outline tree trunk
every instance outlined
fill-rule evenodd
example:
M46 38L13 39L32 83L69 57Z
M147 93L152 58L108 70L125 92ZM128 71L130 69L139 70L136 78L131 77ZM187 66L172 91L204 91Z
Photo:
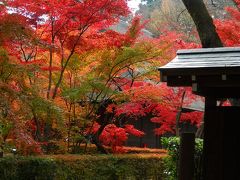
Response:
M0 139L0 158L2 158L3 157L3 147L5 146L3 144L4 144L4 142L1 142L1 141L3 141L3 138L2 139ZM0 137L1 138L1 137Z
M92 143L96 145L98 151L104 154L109 154L109 153L104 147L102 144L102 143L99 142L99 136L93 136L92 141Z
M218 35L212 19L208 12L208 11L203 1L204 0L182 0L194 22L196 26L201 42L203 48L210 48L219 47L223 47L223 44ZM238 99L230 99L230 101L231 105L236 106L240 106L240 100ZM236 5L238 9L239 9L235 1L233 1Z
M41 142L43 141L43 138L41 134L41 125L39 120L34 110L32 108L33 117L36 127L36 131L34 139Z
M100 127L98 131L93 135L92 139L92 143L96 145L98 151L104 154L108 154L108 151L107 151L99 140L99 138L104 129L108 123L103 123Z
M223 44L220 39L217 33L211 17L209 14L207 9L203 1L204 0L182 0L194 22L196 26L201 42L203 48L210 48L219 47L223 47Z
M3 158L3 151L0 151L0 158Z

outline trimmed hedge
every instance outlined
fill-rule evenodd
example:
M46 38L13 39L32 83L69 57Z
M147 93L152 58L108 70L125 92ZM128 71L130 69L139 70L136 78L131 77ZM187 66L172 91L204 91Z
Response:
M0 159L0 179L3 180L13 180L11 179L26 180L31 179L40 180L44 179L45 180L73 180L78 179L85 180L118 180L127 179L131 180L140 179L144 180L147 179L152 179L159 180L164 179L164 161L163 155L155 154L132 154L126 155L97 155L93 156L89 155L84 155L80 156L74 155L34 157L5 157Z
M170 180L174 180L178 179L177 168L178 163L179 165L180 153L180 138L178 137L166 137L161 139L163 147L168 150L168 155L170 155L166 158L164 158L165 163L164 163L166 168L165 169L165 174L167 175L167 179ZM203 180L202 174L203 168L202 170L203 156L203 139L200 139L196 138L195 141L195 145L194 164L194 180Z

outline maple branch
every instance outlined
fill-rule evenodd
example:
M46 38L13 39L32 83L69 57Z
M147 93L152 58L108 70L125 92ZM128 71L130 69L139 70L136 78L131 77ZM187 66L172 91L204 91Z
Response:
M156 55L157 56L153 56L142 60L140 61L130 63L123 67L119 69L115 72L114 72L112 76L113 78L116 74L117 76L117 73L121 71L123 69L132 65L136 63L147 61L148 61L155 58L156 57L158 56ZM123 62L129 58L125 59L124 61L121 62ZM111 78L110 79L111 81Z
M134 64L140 62L148 61L156 57L158 55L154 56L153 56L149 58L146 58L140 61L130 63L118 69L117 71L112 74L113 70L116 66L116 64L113 66L109 74L109 76L105 84L105 86L109 88L111 84L109 82L113 80L114 80L114 79L118 73L119 72L127 67L129 67ZM130 59L134 57L129 57L125 59L124 60L119 62L118 64L117 62L118 65L124 62L125 61ZM100 96L103 92L103 89L102 92L101 90L96 98L97 101L99 96L100 98ZM106 98L107 92L103 95L104 98L105 96ZM149 48L148 52L150 50Z
M80 39L83 34L91 25L91 24L87 25L86 25L79 34L76 41L75 42L71 51L61 71L60 76L56 85L53 92L52 99L56 99L55 98L57 94L58 88L59 88L62 81L65 70L71 58L75 51L75 49Z
M20 48L21 50L25 61L27 62L27 60L25 52L22 46L22 45L21 43Z
M101 10L96 10L98 11L93 12L90 16L85 24L86 25L80 28L82 29L77 39L74 44L72 49L63 67L61 71L60 76L56 85L53 92L52 99L56 99L55 98L57 94L57 91L62 81L63 75L67 66L69 61L74 53L76 47L81 37L86 30L93 24L97 22L99 21L97 21L91 22L91 20L94 14L100 11ZM104 7L103 5L102 8ZM100 19L99 22L101 21Z
M184 9L178 14L177 18L177 22L179 22L180 18L180 16L188 9Z
M49 67L49 75L48 80L49 80L48 84L47 95L47 99L51 98L50 97L50 93L52 84L52 71L53 55L53 46L55 38L54 31L54 21L52 15L51 18L51 36L52 34L51 39L50 52Z

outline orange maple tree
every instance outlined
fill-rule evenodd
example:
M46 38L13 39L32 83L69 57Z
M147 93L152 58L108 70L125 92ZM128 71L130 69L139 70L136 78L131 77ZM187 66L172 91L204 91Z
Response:
M67 139L68 146L91 142L104 152L104 145L111 146L114 152L124 151L122 147L130 134L140 137L145 133L134 128L131 122L142 117L150 117L151 121L159 124L159 128L155 129L156 134L160 135L168 132L175 133L176 127L176 116L181 103L181 97L185 90L188 95L187 104L191 104L195 100L194 96L190 95L190 90L181 88L172 89L158 82L159 75L154 67L165 64L174 57L177 50L183 48L196 48L200 45L185 41L185 35L167 30L162 32L158 38L152 39L144 38L140 40L139 36L144 23L140 24L140 17L134 18L131 25L124 35L109 29L111 25L119 20L121 16L126 16L129 12L126 0L86 0L82 1L68 0L52 0L48 1L34 0L13 0L0 2L0 34L1 56L0 93L4 100L11 105L12 110L6 117L14 120L16 130L18 127L22 131L15 131L18 147L23 148L31 147L34 151L41 152L40 146L54 137L62 140ZM238 45L239 9L228 8L229 19L221 20L216 20L217 31L228 47ZM193 124L198 124L201 119L201 113L195 113L183 114L181 121L189 121ZM65 131L61 132L56 128L60 125L58 111L62 111ZM17 124L16 119L17 114L21 117ZM235 0L237 4L239 7L239 0ZM24 140L30 144L23 144Z

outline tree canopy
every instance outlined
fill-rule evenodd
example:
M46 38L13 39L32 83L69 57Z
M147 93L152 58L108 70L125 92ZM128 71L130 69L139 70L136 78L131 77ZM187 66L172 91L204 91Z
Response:
M213 41L221 41L226 46L239 46L238 28L239 24L239 0L234 1L236 6L227 7L224 15L212 20L211 13L207 20L203 17L201 22L193 18L196 28L189 14L184 8L184 4L178 5L174 0L170 5L165 2L157 0L151 1L142 1L138 14L129 21L126 32L116 32L111 27L117 24L121 19L125 21L130 13L126 0L86 0L82 1L68 0L52 0L48 1L30 0L0 1L0 148L4 150L9 145L16 148L23 154L46 153L61 151L77 152L82 146L86 147L90 144L95 144L99 151L109 154L108 146L115 152L124 152L123 147L130 134L141 138L145 133L134 127L133 122L142 118L157 124L157 128L153 130L157 135L177 132L176 117L183 103L182 98L188 106L199 98L191 94L189 89L183 88L169 88L159 82L159 76L155 67L165 64L174 57L178 49L202 47L196 32L206 32L202 25L210 22L213 31L207 31L209 35L214 31L216 36L211 36ZM183 114L179 122L188 122L196 126L200 124L202 113L198 112ZM204 33L199 33L203 48L208 46L210 42L205 39ZM155 37L145 37L142 28L146 28L153 33ZM198 12L199 6L194 11L198 17L208 13L207 9ZM178 14L170 14L172 8L177 10ZM188 1L182 1L188 6Z

